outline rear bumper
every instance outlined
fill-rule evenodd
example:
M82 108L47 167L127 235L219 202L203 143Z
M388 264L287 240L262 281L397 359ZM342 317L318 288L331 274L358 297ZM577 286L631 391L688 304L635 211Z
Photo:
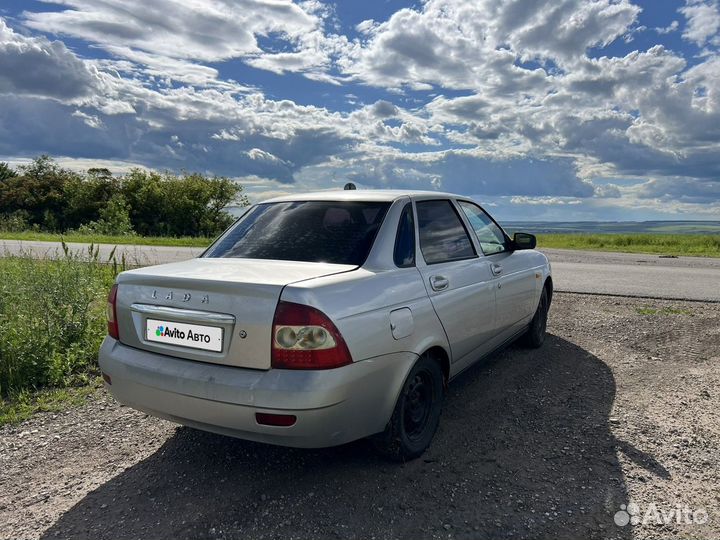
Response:
M398 394L408 372L417 358L414 353L396 353L361 361L336 369L312 371L281 370L273 369L265 371L212 364L180 359L129 347L107 336L101 347L99 358L101 370L111 377L112 384L107 386L118 401L149 414L193 427L245 439L287 446L314 448L338 445L382 431L389 420ZM261 426L255 419L256 412L297 415L297 421L292 427Z

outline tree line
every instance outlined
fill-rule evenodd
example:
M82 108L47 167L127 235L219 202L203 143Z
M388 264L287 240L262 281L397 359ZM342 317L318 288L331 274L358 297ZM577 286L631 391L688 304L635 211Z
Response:
M160 236L216 236L232 223L233 217L226 211L227 205L245 206L249 203L240 185L224 177L210 177L197 173L160 173L137 168L117 177L106 168L92 168L81 174L60 166L49 156L40 156L27 165L12 168L6 163L0 163L0 229L14 231L31 230L58 233L75 232L93 234Z

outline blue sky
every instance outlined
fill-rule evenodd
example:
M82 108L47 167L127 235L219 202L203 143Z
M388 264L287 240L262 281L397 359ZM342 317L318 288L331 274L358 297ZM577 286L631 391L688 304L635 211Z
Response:
M633 2L625 0L470 0L384 1L346 2L255 0L142 1L138 0L4 0L0 5L0 159L16 165L45 152L71 168L106 166L119 173L134 166L177 171L184 169L237 178L256 202L276 194L336 187L351 179L361 187L447 190L473 196L502 219L575 220L720 219L720 9L716 0Z

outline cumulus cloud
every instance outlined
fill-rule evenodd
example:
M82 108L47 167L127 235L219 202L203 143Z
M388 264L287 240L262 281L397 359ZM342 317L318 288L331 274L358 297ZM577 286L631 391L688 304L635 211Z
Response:
M720 199L720 182L711 180L696 181L696 179L684 177L668 177L664 178L653 178L640 185L637 191L637 196L642 199L656 199L669 202L676 201L684 203L705 204L716 202Z
M641 10L625 0L587 2L576 0L529 2L517 0L513 2L430 0L424 4L422 10L401 9L384 23L362 23L360 30L370 35L370 40L347 62L346 71L372 84L390 86L434 83L447 88L490 88L507 89L509 83L514 91L541 85L544 72L519 68L515 63L517 59L547 58L562 64L572 64L574 60L583 56L589 47L605 45L627 32Z
M108 0L101 2L90 0L57 0L57 4L67 8L59 11L25 12L26 25L33 29L60 35L71 36L104 46L122 47L168 57L209 61L228 59L259 51L256 35L274 32L284 34L291 38L313 29L317 19L289 1L258 0L187 2L157 0L150 3L138 0Z
M43 37L28 37L14 32L0 17L0 93L9 94L18 94L54 98L67 101L77 100L90 94L98 83L97 74L76 56L60 41L50 41Z
M686 27L682 34L684 39L692 42L701 47L707 44L718 46L720 45L720 37L718 33L720 30L720 11L716 0L709 1L703 0L687 0L685 5L679 11L687 18Z
M146 164L150 167L199 170L248 179L262 193L340 185L349 179L365 186L439 189L504 199L504 208L592 210L592 203L625 205L630 199L656 209L701 205L718 198L720 122L720 58L715 50L720 20L715 0L690 0L679 10L686 21L650 31L638 25L639 7L627 0L567 0L553 1L429 0L397 11L385 20L367 20L345 29L331 4L317 0L213 0L141 2L137 0L53 0L54 10L23 12L16 31L0 21L0 154L11 156L48 153ZM275 74L266 77L306 77L307 93L271 89L228 78L228 67L243 63L243 74L258 68ZM640 32L655 39L677 30L702 53L690 61L682 52L659 45L633 50L629 42ZM82 58L60 42L43 37L40 32L82 41L94 55ZM637 188L621 187L614 179L637 178ZM610 43L619 44L624 53L609 54ZM337 88L338 102L332 102L329 83Z

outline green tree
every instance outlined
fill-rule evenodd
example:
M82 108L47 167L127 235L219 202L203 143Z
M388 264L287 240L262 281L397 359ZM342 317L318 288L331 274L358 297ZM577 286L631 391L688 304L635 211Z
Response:
M134 232L130 218L130 207L122 194L116 192L99 212L99 220L82 225L77 232L93 234L114 235L133 235Z
M25 226L56 232L81 229L118 234L139 234L151 236L216 236L234 220L227 210L228 205L244 206L249 204L240 185L225 177L210 177L197 173L184 173L180 175L135 169L121 177L114 177L107 168L94 168L81 175L61 167L48 156L41 156L15 171L5 164L0 164L0 213L4 226L15 228Z
M177 176L170 173L161 174L135 169L122 180L122 191L131 207L130 213L133 226L136 232L143 235L194 236L213 236L219 234L232 222L233 218L225 209L230 203L242 206L249 204L247 198L242 195L242 186L226 178L217 177L209 178L201 174L196 173Z
M47 230L54 231L62 231L65 227L63 211L65 207L65 200L64 193L66 184L79 176L75 172L59 167L49 156L40 156L28 165L20 167L17 175L6 179L0 183L0 213L12 214L20 210L27 212L28 220L31 225L38 225Z
M133 227L137 233L145 236L160 235L169 235L169 230L164 224L166 213L166 196L162 183L162 177L157 173L140 169L134 169L122 179L122 193L130 206L130 216Z
M8 179L13 178L17 176L17 172L9 166L9 164L5 162L0 162L0 182L3 182Z
M90 169L85 177L78 177L70 179L65 185L63 195L65 202L63 213L63 222L66 228L75 229L80 226L100 219L102 209L106 207L113 197L121 194L120 181L110 174L104 175L93 174L98 169Z

